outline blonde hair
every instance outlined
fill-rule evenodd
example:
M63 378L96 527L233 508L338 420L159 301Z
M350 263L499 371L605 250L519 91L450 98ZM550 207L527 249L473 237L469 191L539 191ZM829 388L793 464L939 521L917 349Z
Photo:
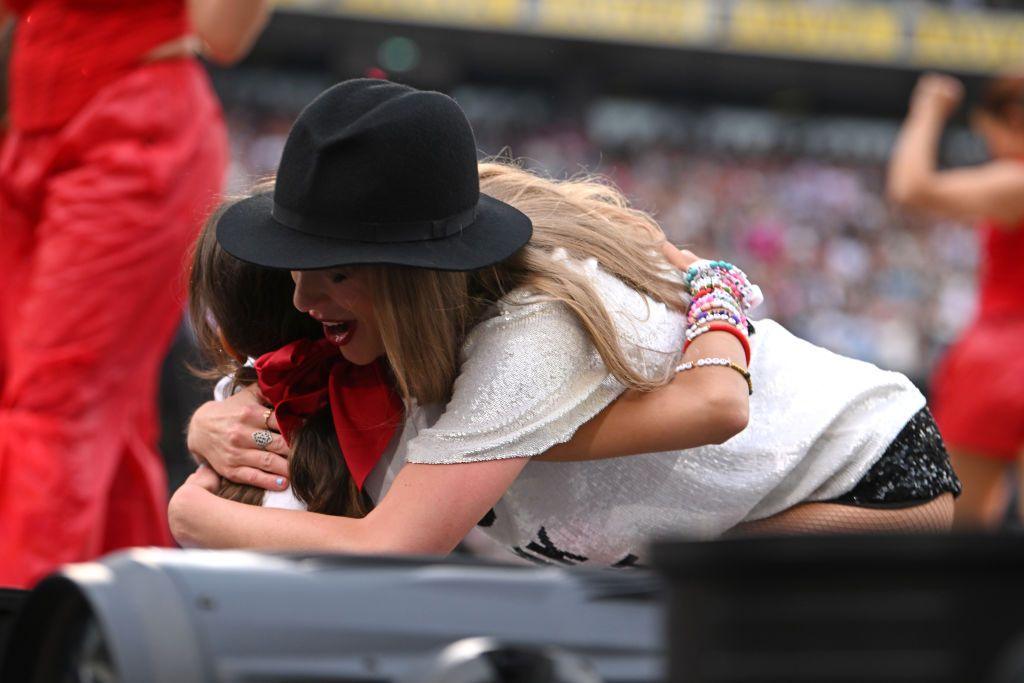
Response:
M686 291L661 255L659 244L665 239L662 230L649 214L631 207L618 189L591 176L560 181L541 177L508 162L488 161L479 164L481 192L518 208L533 221L533 237L517 254L492 267L465 273L388 266L368 267L375 298L375 308L385 349L401 394L422 404L447 402L458 371L458 352L467 334L496 300L513 289L524 287L543 297L563 303L578 318L611 374L630 389L651 390L668 382L668 376L652 379L634 370L619 343L617 329L589 277L578 268L552 256L559 247L578 259L594 258L606 271L637 291L684 313Z

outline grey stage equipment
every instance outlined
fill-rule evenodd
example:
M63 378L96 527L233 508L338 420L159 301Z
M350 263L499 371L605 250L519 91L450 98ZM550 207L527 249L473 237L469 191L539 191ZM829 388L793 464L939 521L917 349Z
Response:
M437 658L434 667L426 675L418 674L411 678L407 683L602 683L601 679L589 664L581 658L554 647L526 646L505 643L489 638L470 638L453 643L444 649Z
M489 637L522 649L555 648L578 658L605 682L661 681L661 612L657 603L658 585L649 573L619 571L521 567L471 561L277 555L230 551L184 551L148 549L115 554L95 563L69 565L45 580L30 594L13 629L0 680L39 683L317 682L384 683L436 672L438 654L449 644L471 637Z
M984 536L934 534L926 536L847 536L766 538L656 544L653 553L656 568L665 576L668 599L668 681L691 683L876 683L898 681L905 683L1022 683L1024 677L1024 537L1018 535Z

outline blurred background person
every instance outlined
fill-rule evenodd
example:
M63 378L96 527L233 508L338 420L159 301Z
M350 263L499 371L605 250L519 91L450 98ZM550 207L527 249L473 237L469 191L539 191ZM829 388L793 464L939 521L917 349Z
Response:
M888 194L903 205L977 223L982 249L977 310L965 333L939 364L932 385L932 406L956 469L964 483L964 493L956 506L957 526L991 529L1001 524L1008 498L1007 475L1024 457L1024 76L1004 76L987 83L972 114L972 124L985 141L993 160L970 168L939 170L936 161L943 128L963 98L964 88L956 78L928 73L917 84L888 169ZM1017 469L1024 482L1024 468Z
M119 547L170 543L166 522L166 478L155 446L158 433L156 402L158 369L181 316L183 262L201 222L219 196L227 160L226 135L220 107L194 54L196 44L214 61L228 65L244 56L267 20L267 2L251 0L0 0L0 20L15 15L14 38L9 70L9 127L0 158L0 397L0 586L25 587L62 562L89 559Z

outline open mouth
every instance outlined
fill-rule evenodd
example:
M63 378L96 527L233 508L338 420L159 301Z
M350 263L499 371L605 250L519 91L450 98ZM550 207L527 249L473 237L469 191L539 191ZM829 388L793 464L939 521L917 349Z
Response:
M325 337L332 343L338 346L343 346L350 342L357 328L357 322L354 320L328 323L324 321L323 326Z

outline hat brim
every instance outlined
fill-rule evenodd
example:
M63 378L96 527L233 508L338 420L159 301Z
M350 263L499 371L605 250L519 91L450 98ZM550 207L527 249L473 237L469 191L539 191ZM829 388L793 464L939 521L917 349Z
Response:
M283 225L272 217L273 193L267 192L239 201L227 209L216 224L217 241L227 252L243 261L270 268L289 270L311 270L350 265L388 264L452 271L470 271L498 263L513 254L528 242L532 234L532 223L526 215L508 204L481 193L475 221L456 234L442 238L412 242L377 243L338 239L308 234Z

